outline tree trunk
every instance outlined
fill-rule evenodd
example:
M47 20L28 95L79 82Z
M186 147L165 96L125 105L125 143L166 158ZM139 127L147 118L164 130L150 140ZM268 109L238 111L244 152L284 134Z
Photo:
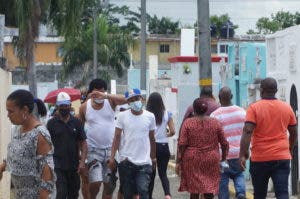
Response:
M37 97L37 87L36 72L35 63L34 59L35 61L35 55L33 51L32 54L29 64L28 62L28 67L29 67L27 71L27 78L29 86L29 89L31 93L32 93L34 97ZM34 51L34 48L31 49Z

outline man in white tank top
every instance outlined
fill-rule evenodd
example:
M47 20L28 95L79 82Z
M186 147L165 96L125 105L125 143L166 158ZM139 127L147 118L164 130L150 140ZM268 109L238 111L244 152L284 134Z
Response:
M85 122L85 129L86 131L88 148L87 163L89 170L88 180L89 184L89 199L95 199L102 183L104 184L103 199L111 199L115 186L115 182L113 182L111 172L107 166L107 162L109 159L111 154L111 150L115 127L115 106L126 103L125 98L121 95L106 94L107 86L106 82L101 79L93 79L89 86L89 99L81 105L79 112L79 116L82 121ZM87 180L82 179L86 182Z

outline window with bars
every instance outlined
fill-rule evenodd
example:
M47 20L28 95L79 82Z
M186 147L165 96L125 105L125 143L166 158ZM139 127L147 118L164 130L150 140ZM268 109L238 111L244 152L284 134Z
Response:
M170 49L170 48L169 44L161 44L160 47L160 53L169 53Z

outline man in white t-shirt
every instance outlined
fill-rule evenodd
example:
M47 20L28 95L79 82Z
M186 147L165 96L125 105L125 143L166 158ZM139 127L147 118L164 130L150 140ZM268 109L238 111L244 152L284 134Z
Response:
M111 199L115 186L115 181L111 180L116 178L106 165L110 157L111 150L115 127L115 106L126 103L124 96L111 94L106 94L107 86L106 82L101 79L95 79L90 82L88 93L89 99L81 105L79 112L79 117L85 124L85 129L87 137L88 152L87 156L88 174L88 180L86 176L82 176L84 198L96 199L99 190L102 183L104 184L104 189L102 198L107 199ZM88 189L86 184L89 184L89 192L85 189Z
M109 162L109 166L112 170L115 166L115 161L114 159L117 149L119 153L120 162L118 166L119 171L120 181L123 187L124 195L124 199L132 199L135 194L136 189L141 199L149 199L149 185L152 172L152 165L156 163L155 154L155 136L154 134L156 125L154 114L142 109L143 107L141 93L139 89L134 89L125 93L125 97L131 109L120 113L117 118L115 133L111 154ZM121 138L123 144L120 146Z

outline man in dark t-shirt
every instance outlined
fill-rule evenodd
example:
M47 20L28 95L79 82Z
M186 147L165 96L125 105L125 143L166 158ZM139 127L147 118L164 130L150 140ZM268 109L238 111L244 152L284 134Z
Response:
M87 149L86 136L84 130L83 125L80 120L76 118L70 114L71 106L70 96L66 93L62 92L58 95L56 104L57 106L57 115L48 121L47 126L48 130L49 130L54 147L54 162L55 170L57 177L56 185L57 189L57 199L78 198L80 186L80 179L78 173L83 171L85 164Z

